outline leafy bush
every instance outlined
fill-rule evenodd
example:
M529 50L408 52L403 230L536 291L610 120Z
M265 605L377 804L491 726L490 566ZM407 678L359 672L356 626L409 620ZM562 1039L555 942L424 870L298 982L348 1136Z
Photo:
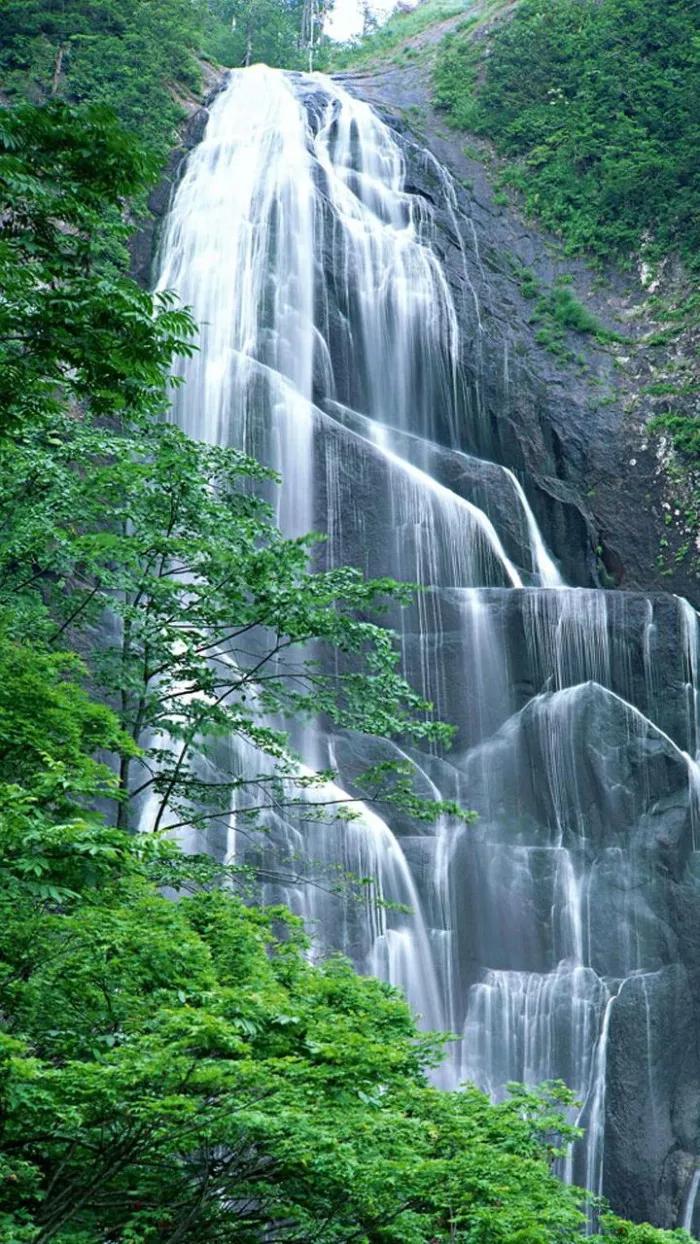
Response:
M442 1041L418 1030L403 998L388 984L358 976L341 957L313 966L301 922L284 909L250 907L231 891L232 871L209 859L185 855L159 835L129 835L106 825L83 805L105 788L88 750L118 734L117 719L101 707L95 733L88 699L77 689L66 691L64 657L37 662L33 646L0 644L0 686L16 708L13 757L0 775L0 1089L1 1244L94 1244L117 1239L127 1244L284 1244L371 1244L573 1244L584 1239L583 1194L557 1180L551 1167L574 1133L561 1116L572 1096L559 1084L534 1092L514 1086L510 1100L495 1106L477 1089L446 1093L429 1085L427 1074L440 1057ZM689 1237L608 1219L597 1244L687 1244ZM45 771L23 769L21 755L41 743ZM163 884L178 892L177 903L161 895ZM20 706L32 703L37 721Z

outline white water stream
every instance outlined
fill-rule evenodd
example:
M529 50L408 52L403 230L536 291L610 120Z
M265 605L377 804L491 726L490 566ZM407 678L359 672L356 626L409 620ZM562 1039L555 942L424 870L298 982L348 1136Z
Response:
M318 868L375 876L381 896L413 908L412 916L367 905L359 912L330 891L301 883L284 892L284 898L311 922L322 944L349 952L359 966L401 985L426 1024L457 1031L446 1081L471 1078L499 1097L510 1080L564 1079L577 1093L587 1134L566 1168L569 1176L599 1192L605 1187L606 1070L622 983L643 974L649 1035L658 1003L652 985L666 953L646 896L635 880L648 851L654 798L677 799L700 789L695 754L700 747L697 615L681 600L673 608L683 665L684 737L667 732L654 672L657 629L653 604L619 593L566 588L519 480L507 468L467 456L458 449L465 413L460 318L434 241L431 205L408 190L402 146L372 110L321 75L286 74L257 66L235 73L214 103L204 138L188 157L161 243L159 282L191 306L201 326L200 351L180 366L187 383L177 394L172 415L193 438L240 446L281 472L277 519L287 534L325 529L330 562L415 581L427 589L401 621L402 652L411 677L459 731L453 755L419 757L426 789L479 810L475 829L440 824L434 831L390 823L368 809L348 826L306 825L279 819L270 828L270 847ZM358 740L326 738L311 729L303 746L308 766L352 767ZM457 227L456 202L446 173L446 208ZM684 1219L694 1210L696 1171Z

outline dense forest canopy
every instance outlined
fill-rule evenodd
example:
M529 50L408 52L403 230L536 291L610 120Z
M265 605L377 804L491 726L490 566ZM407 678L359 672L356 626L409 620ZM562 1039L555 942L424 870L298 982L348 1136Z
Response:
M389 986L359 977L341 958L312 966L305 932L287 910L259 907L256 873L183 853L157 830L164 805L203 826L224 815L232 792L251 785L250 831L260 810L296 801L323 817L323 780L299 782L284 731L270 729L265 715L316 713L376 737L427 738L441 748L451 734L398 673L394 637L380 624L383 604L407 600L408 588L345 568L317 574L310 566L311 539L287 540L277 529L262 491L275 486L268 472L244 455L191 442L165 420L175 356L196 349L196 327L168 294L155 301L128 276L126 219L154 182L180 112L178 96L200 80L196 54L303 64L319 12L266 0L120 0L8 2L0 12L0 43L6 107L0 119L0 471L0 908L0 1240L5 1244L153 1244L293 1241L320 1244L554 1244L584 1238L586 1197L557 1179L553 1164L572 1138L564 1086L514 1093L497 1107L475 1090L439 1093L428 1081L444 1041L419 1032L404 1000ZM234 769L212 790L196 764L213 739L233 731L264 754L268 768L246 783ZM333 678L309 663L291 693L278 662L261 706L245 690L255 687L260 664L311 639L344 656ZM368 774L367 798L396 804L415 817L466 816L462 809L419 799L406 768ZM665 1244L689 1237L625 1223L601 1210L597 1240L622 1244ZM236 648L239 633L257 628L267 644L249 666ZM133 807L134 775L154 796L145 834ZM225 644L237 659L224 667L209 658ZM183 682L197 694L177 703Z

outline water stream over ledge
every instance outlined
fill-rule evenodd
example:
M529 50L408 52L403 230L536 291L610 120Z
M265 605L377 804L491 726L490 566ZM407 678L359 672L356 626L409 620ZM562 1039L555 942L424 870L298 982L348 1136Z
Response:
M680 884L697 857L699 711L697 614L678 598L567 588L527 500L527 485L504 467L463 453L465 419L478 417L478 403L467 399L460 315L442 265L429 202L407 189L405 155L397 138L368 106L321 75L287 74L258 66L234 73L213 106L204 139L188 158L161 241L159 282L191 306L201 326L200 352L180 365L187 382L176 397L172 416L195 438L240 446L281 472L277 519L287 534L325 530L329 561L417 582L426 589L398 621L404 664L410 678L458 728L455 750L444 758L413 753L428 790L479 812L474 828L442 824L429 831L369 812L345 827L275 822L268 852L305 857L308 865L377 876L383 897L410 906L414 914L352 905L341 896L299 883L280 896L311 922L321 944L348 952L361 970L380 974L402 986L426 1024L457 1033L443 1082L473 1079L498 1098L510 1080L562 1079L576 1091L586 1135L567 1166L568 1177L597 1191L607 1190L610 1074L622 1083L629 1006L643 1037L624 1074L642 1077L660 1162L670 1146L672 1102L654 1068L663 1057L663 1016L684 1002L666 876ZM307 765L336 768L344 785L376 755L364 740L308 729L302 743ZM694 1174L680 1216L690 1226L698 1184ZM458 233L457 208L444 172L445 195ZM464 296L476 298L463 250Z

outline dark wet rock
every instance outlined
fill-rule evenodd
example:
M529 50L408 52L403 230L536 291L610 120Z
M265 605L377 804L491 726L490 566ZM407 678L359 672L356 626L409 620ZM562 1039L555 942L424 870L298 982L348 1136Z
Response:
M656 409L644 389L652 379L652 361L635 347L642 329L636 312L644 294L635 276L606 272L603 280L580 260L565 256L555 240L521 217L514 207L496 202L486 163L465 153L464 136L450 130L430 105L428 70L419 64L338 75L346 89L373 104L402 137L410 188L433 206L439 233L438 242L460 311L470 398L465 412L463 449L499 461L521 474L538 521L549 534L570 582L632 588L666 587L699 602L700 588L681 565L657 565L661 537L665 536L662 469L657 445L645 426ZM545 290L563 275L572 279L572 292L610 329L630 341L601 346L592 336L569 332L566 345L573 358L565 363L535 340L541 323L532 324L533 302L524 297L517 274L522 266L531 270ZM451 173L455 204L449 205L441 165Z
M209 115L208 108L215 97L224 87L227 74L226 70L205 66L204 80L205 94L203 103L190 99L183 102L187 115L180 129L180 141L170 154L162 176L148 198L148 215L130 239L131 274L144 288L152 284L153 264L157 248L160 225L168 210L174 189L179 179L187 154L201 141Z
M681 1126L676 1102L697 1106L700 1092L697 1035L698 1025L684 968L677 963L654 973L644 973L625 981L611 1008L607 1061L608 1080L605 1146L607 1175L606 1190L612 1194L618 1211L635 1219L648 1219L663 1225L674 1225L678 1220L691 1166L678 1141L687 1134L687 1126Z

